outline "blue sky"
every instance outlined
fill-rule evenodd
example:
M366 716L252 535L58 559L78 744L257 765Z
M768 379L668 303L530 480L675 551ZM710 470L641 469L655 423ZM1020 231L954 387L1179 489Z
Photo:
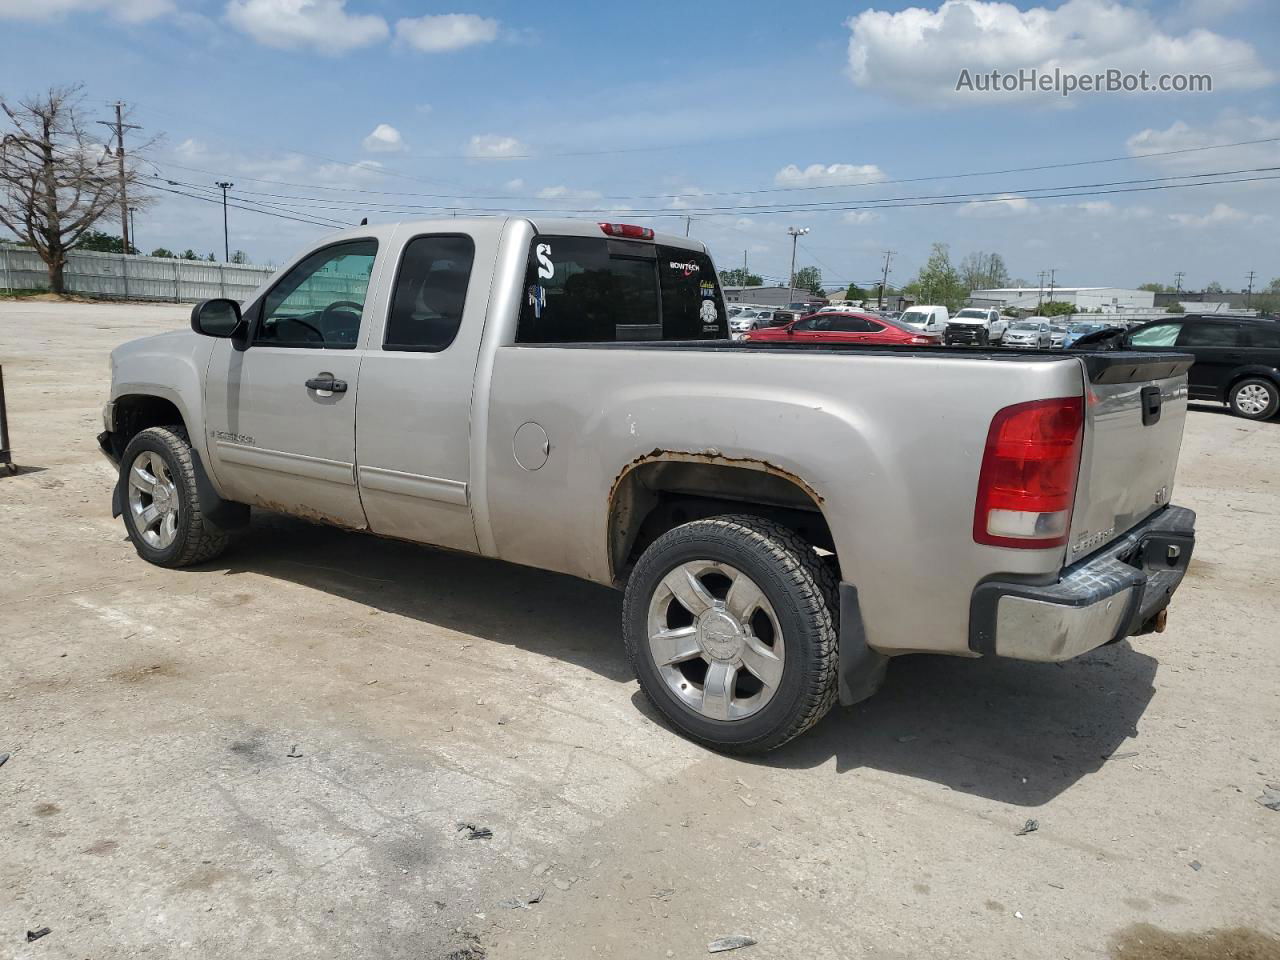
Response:
M105 120L115 99L126 101L144 136L163 134L146 165L188 193L205 193L218 178L234 181L233 198L304 218L351 223L433 215L432 208L564 210L684 232L686 212L723 267L742 264L775 279L787 275L790 224L809 227L798 257L834 282L877 278L884 249L894 249L892 279L906 281L938 240L949 244L955 261L972 250L996 251L1025 280L1054 267L1059 284L1135 284L1185 273L1189 289L1215 279L1234 289L1251 268L1266 282L1280 274L1280 182L1218 183L1261 173L1214 176L1195 188L1046 198L1046 188L1211 174L1280 165L1280 69L1274 58L1280 27L1273 0L1076 0L1039 6L959 0L894 3L543 4L484 2L439 6L412 0L0 0L0 93L13 98L55 84L84 83L88 115ZM1067 69L1210 73L1213 93L998 94L954 91L959 70ZM221 212L213 203L159 192L136 222L140 246L221 250ZM230 242L257 261L280 261L330 228L232 209ZM872 209L878 199L945 197L958 203ZM967 174L1104 159L1115 162L955 178ZM826 204L785 213L769 207Z

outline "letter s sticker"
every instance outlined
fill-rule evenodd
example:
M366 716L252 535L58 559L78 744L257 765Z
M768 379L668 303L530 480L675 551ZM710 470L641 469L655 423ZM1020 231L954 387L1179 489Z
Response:
M538 277L541 279L550 279L554 277L554 266L550 258L551 250L550 244L543 243L536 246L536 256L538 263Z

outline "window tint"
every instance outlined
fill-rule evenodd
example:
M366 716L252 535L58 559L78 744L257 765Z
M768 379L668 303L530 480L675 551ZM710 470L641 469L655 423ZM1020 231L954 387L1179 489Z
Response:
M1212 322L1197 323L1193 322L1185 325L1177 342L1177 346L1219 346L1228 347L1244 345L1244 330L1239 324Z
M553 343L719 339L728 337L727 319L719 287L710 258L684 249L600 238L541 236L532 241L517 335L519 343Z
M474 241L464 234L415 237L406 246L396 280L384 341L384 350L437 352L445 349L454 341L460 326L474 257Z
M362 313L377 248L376 240L369 239L338 244L316 251L291 269L266 296L253 342L277 346L352 349L356 346Z
M1280 348L1280 323L1273 323L1269 325L1251 325L1249 329L1250 345L1257 347Z
M836 316L831 319L829 329L840 332L859 333L865 333L872 331L872 325L864 318L852 316Z
M1181 323L1171 323L1169 324L1158 324L1134 333L1130 338L1129 342L1135 346L1171 347L1176 343Z

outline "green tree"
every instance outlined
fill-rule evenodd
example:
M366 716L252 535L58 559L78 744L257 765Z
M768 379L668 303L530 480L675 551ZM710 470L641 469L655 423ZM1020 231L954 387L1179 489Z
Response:
M850 283L845 294L845 299L865 301L875 294L863 289L855 283Z
M792 284L796 291L806 291L815 295L822 296L823 292L820 269L814 266L806 266L797 270L793 279Z
M1220 294L1224 292L1223 288L1220 282L1215 280L1210 282L1204 287L1204 292L1209 293Z
M235 250L231 256L230 263L235 264L245 264L249 263L248 254L242 250Z
M1156 282L1143 283L1136 288L1139 290L1160 294L1164 293L1175 292L1175 288Z
M743 268L734 268L720 271L721 285L738 287L763 285L763 278L759 275L747 271Z
M917 303L945 305L951 311L957 311L968 293L964 287L959 273L950 260L948 244L934 243L929 257L915 279L904 287L904 292L915 297Z
M201 260L201 258L193 249L188 248L179 255L179 259L193 261Z
M123 240L121 236L97 230L90 230L82 235L80 239L75 245L75 249L83 251L114 253L123 253ZM140 252L131 244L128 253L136 255Z
M148 255L152 257L169 258L175 258L178 256L173 251L163 247L158 247Z
M206 258L208 262L216 262L216 258L214 253L210 252Z
M1065 301L1047 301L1040 305L1039 312L1040 316L1052 317L1072 314L1078 312L1076 305Z
M1166 308L1166 312L1173 314L1180 314L1185 313L1185 308L1179 303L1174 303Z

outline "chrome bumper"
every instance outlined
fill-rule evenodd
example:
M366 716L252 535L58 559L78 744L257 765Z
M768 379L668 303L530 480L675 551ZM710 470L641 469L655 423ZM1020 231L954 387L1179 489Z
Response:
M1034 661L1051 662L1066 660L1124 637L1163 629L1163 613L1188 568L1195 542L1194 511L1169 505L1103 549L1067 568L1057 583L1042 586L998 581L984 582L975 589L971 603L970 648L979 654Z

